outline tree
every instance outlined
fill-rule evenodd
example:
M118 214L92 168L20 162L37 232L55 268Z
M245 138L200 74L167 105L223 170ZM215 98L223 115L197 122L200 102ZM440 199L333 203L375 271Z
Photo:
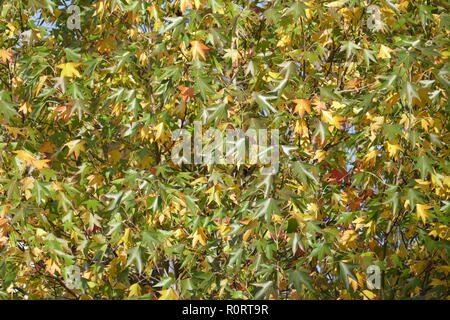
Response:
M244 299L261 298L292 299L448 299L450 183L448 156L449 18L447 1L374 1L352 0L345 1L101 0L94 1L0 0L0 294L3 298L34 299ZM203 133L212 127L224 133L230 128L279 130L281 148L278 171L268 175L260 173L265 164L175 163L170 157L177 142L171 137L177 129L194 130L194 121L202 121Z

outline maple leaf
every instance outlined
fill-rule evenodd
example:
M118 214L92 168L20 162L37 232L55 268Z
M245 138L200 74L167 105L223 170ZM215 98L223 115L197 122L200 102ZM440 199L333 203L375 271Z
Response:
M205 45L200 41L194 40L196 41L191 41L190 43L192 47L191 50L193 59L196 60L197 60L199 55L205 60L206 60L206 52L212 49Z
M24 128L19 128L15 127L5 126L5 128L8 132L8 134L12 135L14 138L15 139L22 135L26 135L27 133L26 129Z
M142 292L141 288L137 282L129 287L129 293L128 297L139 296L143 295L142 294Z
M13 62L13 53L9 50L0 49L0 61L3 63Z
M373 147L371 147L366 154L363 159L364 162L368 164L374 164L379 153L379 151Z
M313 105L317 106L316 107L316 111L319 112L325 110L327 110L327 107L325 102L318 99L316 99L315 101L314 99Z
M402 151L403 150L400 145L396 144L397 143L392 143L388 142L387 145L387 150L389 154L389 156L395 160L399 159L398 158L398 151Z
M100 174L93 174L87 177L87 178L89 182L88 185L91 186L97 187L103 185L103 180L104 180L102 175Z
M57 273L61 273L61 269L60 268L57 264L55 260L51 259L48 259L45 263L46 267L46 271L53 275L57 272Z
M74 108L70 105L64 105L56 108L55 110L58 115L57 118L58 120L62 120L66 122L68 122L70 119L72 112L72 108Z
M44 141L40 146L40 152L47 153L51 154L51 153L55 152L56 148L56 145L48 141Z
M49 168L48 162L49 164L50 160L46 159L39 160L35 159L32 161L32 165L38 169L40 170L45 168Z
M333 116L331 112L324 110L322 110L322 117L325 122L338 129L342 128L341 127L341 123L344 119L340 116L334 115Z
M381 45L378 53L377 58L385 59L389 59L391 58L391 54L390 53L394 51L388 47L384 45Z
M189 100L187 99L194 99L195 92L194 88L183 86L177 86L177 89L181 91L179 96L181 97L184 104Z
M305 112L311 113L311 106L310 108L311 102L311 101L307 99L295 99L291 101L297 104L296 105L294 111L295 113L299 114L300 118L302 118L303 119Z
M164 133L164 129L165 127L164 122L162 122L157 125L153 129L155 132L155 140L157 140L157 141L161 139L164 140L165 136Z
M161 295L158 299L159 300L178 300L180 299L178 294L177 294L175 290L171 289L166 289L168 290L162 290L157 292Z
M337 183L342 184L344 183L342 182L349 183L348 174L347 170L343 169L345 168L340 168L336 169L337 168L330 170L331 180Z
M351 211L355 211L360 210L361 206L361 204L362 200L359 198L354 198L349 200L349 206L351 210Z
M349 89L355 89L360 87L362 83L362 79L353 79L347 82L346 83L346 87Z
M422 220L423 224L426 224L426 221L429 217L430 219L430 214L426 211L429 209L434 208L431 206L421 204L417 204L416 207L416 213L418 218Z
M57 66L57 68L62 69L61 72L60 76L63 77L70 77L68 78L76 77L80 78L82 77L78 70L76 68L80 65L79 63L69 62L67 63L61 64Z
M78 159L80 153L85 151L85 143L87 142L80 139L78 139L69 142L64 145L69 148L69 152L67 156L67 157L73 154L75 155L75 159Z
M31 165L40 170L45 168L49 168L48 162L49 164L50 160L46 159L41 160L37 159L31 155L31 154L24 150L18 150L13 152L15 153L18 159L22 160L28 164Z
M17 158L27 163L28 164L32 164L32 163L35 159L31 154L24 150L18 150L13 152L15 153Z
M339 0L337 1L333 1L324 5L327 7L332 8L338 8L342 7L345 3L347 1L343 0Z
M192 237L193 239L192 243L192 247L195 247L198 242L199 242L204 246L206 245L206 241L207 237L205 233L205 231L203 227L198 227Z
M65 79L64 77L56 77L51 79L56 82L55 87L55 88L59 88L63 94L64 94L66 90Z
M222 57L226 58L230 58L232 61L232 63L233 67L237 67L239 65L239 61L241 58L241 56L238 50L234 49L225 49L225 55Z
M313 160L317 160L319 163L323 161L326 157L327 156L327 152L325 150L319 149L320 150L316 150Z
M95 45L97 46L97 50L101 53L108 53L115 49L117 46L117 42L114 37L108 37L110 38L103 39L96 42Z
M32 109L32 105L28 102L24 102L19 109L19 111L23 113L25 115L26 115L30 113L31 113Z
M193 7L192 2L191 0L180 0L180 11L183 13L185 13L187 7L188 7L192 8Z
M120 150L113 150L108 153L108 161L113 164L119 162L121 158L121 154Z

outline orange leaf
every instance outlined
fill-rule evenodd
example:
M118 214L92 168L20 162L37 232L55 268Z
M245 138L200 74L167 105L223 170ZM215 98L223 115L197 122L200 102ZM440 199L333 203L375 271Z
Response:
M184 86L178 86L177 89L181 91L180 95L181 99L182 97L183 103L186 103L189 98L192 99L194 98L194 94L195 94L194 88L192 88Z
M292 102L296 103L296 108L295 106L294 112L295 112L303 119L305 112L311 113L311 109L310 107L311 101L307 99L294 99L296 100L292 100Z
M46 141L40 145L40 152L47 153L53 153L56 149L56 145L48 141Z
M4 63L13 62L13 53L9 50L0 49L0 62L1 60L3 64Z
M322 111L327 110L326 103L318 99L317 99L312 103L316 106L317 112L320 112L322 109Z
M200 41L191 41L190 43L192 47L191 51L192 53L193 59L198 59L199 54L203 59L206 60L206 51L211 50L210 48L205 45Z
M62 105L64 106L57 107L55 110L58 115L57 118L58 120L62 120L66 122L70 120L72 110L72 106L68 105Z

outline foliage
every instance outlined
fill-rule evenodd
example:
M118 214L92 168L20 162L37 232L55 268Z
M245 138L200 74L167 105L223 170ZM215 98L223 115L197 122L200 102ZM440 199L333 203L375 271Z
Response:
M2 0L0 10L0 295L4 298L138 299L441 299L448 298L450 183L448 156L449 21L447 0L326 1L122 0L74 1L81 11L80 30L68 27L70 1L46 0ZM298 148L282 154L278 174L262 177L259 165L175 165L171 160L172 132L181 127L191 129L198 118L204 120L204 131L211 126L225 131L228 127L280 129L281 145ZM381 269L381 289L366 286L366 269L373 264ZM67 285L67 270L75 266L81 270L81 286ZM381 24L369 29L370 5L378 5Z

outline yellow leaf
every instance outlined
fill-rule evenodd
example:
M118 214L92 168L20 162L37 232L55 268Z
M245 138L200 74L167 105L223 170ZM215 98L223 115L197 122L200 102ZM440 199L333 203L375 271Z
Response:
M120 150L113 150L108 153L108 161L111 163L115 163L119 162L121 158L121 154Z
M108 53L115 49L117 46L117 42L114 37L108 37L110 38L102 39L95 43L97 46L97 50L101 53Z
M97 187L103 185L103 176L100 174L93 174L87 177L87 178L89 181L88 185L90 186Z
M334 109L341 109L345 107L346 105L336 101L334 101L331 106Z
M428 264L428 261L418 261L410 266L411 271L416 275L422 274L423 270L424 271Z
M123 244L127 250L130 244L130 238L131 230L130 228L126 228L124 233L120 240L119 240L118 244Z
M199 241L204 247L206 245L207 235L206 237L205 231L203 227L198 227L193 236L192 246L195 247Z
M228 224L224 224L224 223L222 224L218 226L217 227L218 231L219 230L221 236L224 237L225 237L227 233L231 231L232 229Z
M49 259L45 262L46 267L46 271L53 275L57 272L60 273L61 273L61 271L55 260Z
M357 291L358 287L358 282L350 277L348 277L349 284L350 284L354 291Z
M19 109L19 111L23 113L25 115L26 115L32 111L32 105L28 102L24 102L26 103L23 103Z
M434 287L437 286L442 286L447 287L450 285L444 280L442 280L433 278L430 283L430 285Z
M196 41L191 41L190 43L192 47L191 50L193 58L194 59L198 59L199 54L205 61L206 59L206 51L210 50L210 48L205 45L200 41L198 41L194 40Z
M195 180L191 183L193 185L199 183L208 183L208 179L207 181L206 177L201 177Z
M308 127L307 126L305 121L303 120L297 120L294 129L294 133L302 137L308 137L309 135Z
M440 272L444 272L446 276L450 273L450 266L437 266L437 268Z
M422 221L425 225L427 219L431 217L427 211L427 210L433 208L432 206L425 205L421 204L417 204L416 207L416 209L417 217L422 220Z
M180 11L183 13L185 13L187 7L188 7L192 8L193 6L191 0L180 0Z
M166 289L168 290L164 290L158 291L159 295L160 293L161 295L158 300L179 300L179 297L175 290L171 289Z
M79 139L68 142L68 143L64 144L69 148L69 152L67 156L67 157L71 155L72 153L74 154L76 159L78 159L80 153L85 151L85 147L84 146L86 142L80 139Z
M421 179L415 179L415 181L418 185L419 186L414 186L415 189L420 188L428 189L431 183L430 181L426 181Z
M394 51L388 47L384 45L381 45L380 48L379 52L377 56L378 58L385 59L389 59L391 58L391 54L390 53Z
M32 165L38 169L40 170L45 168L49 168L48 162L49 164L50 160L47 159L39 160L36 159L32 161Z
M41 76L39 79L39 81L35 87L33 88L32 92L33 96L37 96L40 92L48 77L49 76Z
M342 7L345 3L347 1L343 0L337 0L339 1L335 1L325 4L326 7L333 8L338 8Z
M32 164L34 160L36 160L33 156L26 151L24 150L13 151L15 152L17 158L31 165Z
M318 160L319 163L323 161L326 157L327 156L327 152L324 150L316 150L313 160Z
M243 237L243 241L246 242L247 242L250 237L253 233L253 227L252 229L248 229L244 234Z
M373 147L371 147L365 156L363 160L366 163L372 164L374 163L377 156L379 152L379 151Z
M155 136L155 140L160 140L162 136L163 138L164 127L164 123L162 122L158 124L154 129L156 132Z
M339 116L333 116L331 112L324 110L322 110L322 118L325 122L338 129L342 128L341 127L341 123L339 122L343 121L343 118Z
M371 300L375 299L377 295L371 291L367 290L363 290L364 298L362 299L367 300Z
M141 288L137 282L129 287L129 293L128 297L139 296L141 296L142 295L141 290Z
M202 5L202 0L194 0L194 5L196 9L199 9Z
M296 99L291 101L297 104L294 110L295 113L299 114L300 118L302 118L303 119L305 112L311 113L311 106L310 108L311 102L311 101L307 99Z
M61 77L69 77L69 78L73 77L77 77L81 78L81 74L79 72L76 68L79 66L79 63L69 62L70 63L61 64L57 66L57 68L62 69L61 72Z
M397 156L398 151L402 151L403 150L400 145L396 144L397 143L392 143L388 142L387 145L387 150L389 154L389 156L395 160L399 159L398 158L398 154Z
M346 230L342 235L339 241L342 245L350 247L353 247L358 239L358 234L353 230Z
M17 136L26 135L26 130L23 128L12 127L8 126L4 126L5 128L8 132L8 134L12 135L15 138L13 139L17 139L19 137Z

